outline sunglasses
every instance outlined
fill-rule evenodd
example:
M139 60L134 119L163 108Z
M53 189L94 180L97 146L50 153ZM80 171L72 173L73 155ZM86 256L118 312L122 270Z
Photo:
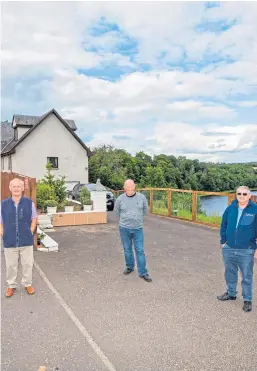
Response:
M249 194L247 193L239 193L241 192L237 193L238 196L242 196L240 195L246 196Z

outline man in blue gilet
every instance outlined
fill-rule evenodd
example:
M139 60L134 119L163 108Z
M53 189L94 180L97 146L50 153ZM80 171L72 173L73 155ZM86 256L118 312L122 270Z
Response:
M2 201L1 202L1 235L3 239L5 260L6 264L6 278L7 286L5 294L7 298L12 297L17 286L18 261L20 256L22 269L22 283L27 293L31 295L35 293L32 283L33 255L34 233L37 226L37 214L35 206L31 199L23 196L24 184L22 180L15 178L10 183L9 188L11 193L11 197Z

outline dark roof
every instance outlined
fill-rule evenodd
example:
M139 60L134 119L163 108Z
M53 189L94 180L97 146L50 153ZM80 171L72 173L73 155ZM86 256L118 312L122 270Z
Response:
M9 155L15 152L15 148L34 130L49 116L53 113L62 123L82 146L87 152L89 158L92 154L90 150L85 144L77 135L74 131L68 124L55 110L56 109L53 109L41 117L40 118L18 141L12 140L4 149L3 147L4 151L2 151L1 156L4 156Z
M15 120L16 125L19 126L32 126L36 124L43 116L38 116L20 115L16 115L16 113L13 117L13 123ZM71 129L75 131L77 128L75 123L74 120L66 119L64 119Z
M64 119L72 130L75 130L73 131L77 130L76 124L75 124L74 120L68 119Z
M16 113L13 117L13 123L15 120L16 125L18 126L22 125L23 126L32 126L38 122L40 118L40 116L36 116L20 115L16 115Z
M5 121L6 122L1 122L1 150L11 141L14 136L14 130L12 127L12 123Z
M18 141L15 141L14 137L8 144L4 146L2 150L1 155L9 154L12 150L16 143L18 143Z

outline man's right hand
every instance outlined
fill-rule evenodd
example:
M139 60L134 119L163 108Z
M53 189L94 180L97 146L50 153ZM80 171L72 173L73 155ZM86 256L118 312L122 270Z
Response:
M227 244L225 243L223 244L221 244L220 247L222 248Z

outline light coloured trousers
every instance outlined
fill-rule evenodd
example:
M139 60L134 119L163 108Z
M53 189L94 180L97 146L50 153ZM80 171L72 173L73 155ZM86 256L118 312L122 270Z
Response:
M20 258L21 262L22 272L22 279L21 281L22 285L26 287L31 286L32 282L32 273L34 260L33 253L33 246L23 246L25 247L8 248L4 248L5 259L6 265L6 279L7 287L16 288L17 286L18 263Z

